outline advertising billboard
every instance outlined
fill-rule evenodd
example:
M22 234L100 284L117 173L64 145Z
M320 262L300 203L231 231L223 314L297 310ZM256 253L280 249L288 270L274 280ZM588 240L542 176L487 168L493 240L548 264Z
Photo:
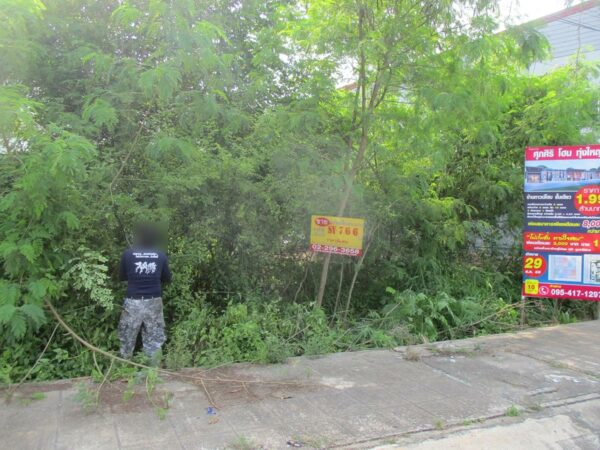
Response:
M523 233L524 254L523 261L523 296L600 301L600 145L582 146L531 147L526 149L525 166L525 225Z

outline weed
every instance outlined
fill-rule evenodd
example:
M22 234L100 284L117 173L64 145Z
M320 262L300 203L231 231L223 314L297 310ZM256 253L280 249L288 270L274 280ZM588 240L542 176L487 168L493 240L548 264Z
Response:
M163 402L156 402L154 396L157 383L162 383L163 381L159 376L156 368L151 368L139 372L135 378L131 378L136 382L140 382L141 377L145 377L145 386L147 399L155 408L157 415L160 420L165 420L173 394L171 393L164 393L161 400Z
M469 426L475 423L475 421L471 419L465 419L462 423L463 426Z
M29 405L32 401L37 401L46 398L46 394L42 392L35 392L30 395L30 396L22 398L20 400L21 405L25 406Z
M547 361L547 362L551 367L559 369L568 369L571 367L567 364L559 361Z
M301 436L295 435L291 440L297 443L301 443L305 447L316 449L321 449L330 447L332 443L331 439L323 436Z
M437 420L434 425L436 430L441 430L445 429L445 425L444 421L440 420Z
M229 446L231 449L236 450L253 450L257 448L257 445L256 445L245 437L241 436L233 443Z
M42 392L35 392L31 394L30 398L35 401L44 399L45 397L46 399L46 394Z
M471 357L476 355L476 352L474 348L460 347L437 346L433 346L429 348L432 352L440 356L453 356L458 355Z
M290 350L288 344L277 337L272 335L268 336L265 342L266 346L266 351L265 358L267 363L281 363L285 362L290 355Z
M157 407L156 410L159 420L164 420L166 417L168 409L161 407Z
M150 395L148 398L155 408L157 415L160 420L164 420L170 407L170 403L173 397L173 394L169 392L170 393L164 393L162 397L162 405L156 403Z
M421 359L421 355L420 353L409 346L406 350L404 357L404 359L409 361L416 362L420 361Z
M160 378L156 369L150 369L143 372L145 375L146 392L149 399L151 397L158 383L162 383L162 379Z
M132 376L128 381L126 390L123 393L123 401L127 402L128 401L132 399L135 394L135 385L138 384L138 377L136 376Z
M77 393L75 396L75 400L81 404L84 410L88 411L92 410L96 408L98 404L98 393L90 388L87 383L81 382L77 384Z
M517 406L513 405L506 410L506 411L505 415L509 417L516 417L520 416L521 413Z

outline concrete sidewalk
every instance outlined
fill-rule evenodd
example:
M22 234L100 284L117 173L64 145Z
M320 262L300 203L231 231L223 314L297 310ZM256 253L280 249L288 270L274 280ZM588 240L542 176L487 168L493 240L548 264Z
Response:
M406 348L335 354L317 358L293 358L287 364L268 366L239 365L203 373L205 377L243 380L247 383L210 381L206 386L220 409L212 411L203 389L192 380L188 382L167 378L148 396L143 385L135 387L135 395L125 383L113 383L102 387L99 406L88 412L83 406L99 386L88 381L26 385L9 402L0 406L0 449L205 449L228 448L238 449L323 448L413 448L428 449L451 448L600 448L600 321L577 324L532 330L517 333ZM199 370L183 371L187 376L198 376ZM270 381L274 384L262 384L255 381Z

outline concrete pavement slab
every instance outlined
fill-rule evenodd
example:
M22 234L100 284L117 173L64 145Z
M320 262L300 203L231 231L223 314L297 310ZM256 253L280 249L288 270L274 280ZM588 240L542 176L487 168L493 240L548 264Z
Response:
M115 420L118 438L120 445L124 448L140 446L144 444L163 445L170 447L182 447L178 444L179 439L169 421L165 419L161 420L155 411L150 410L146 412L125 414Z
M401 447L413 450L479 450L483 448L506 450L518 448L533 450L561 449L559 442L564 442L568 440L580 437L586 430L580 428L567 416L559 416L535 420L530 418L523 422L499 427L484 428L456 434L446 438L428 440L410 445Z
M521 333L415 346L410 349L365 351L306 358L291 358L288 363L270 366L238 365L206 371L190 369L181 372L189 376L205 375L214 379L205 383L220 408L213 414L207 414L210 402L196 380L164 376L165 383L157 384L151 400L142 386L135 387L139 392L127 403L123 399L126 383L111 383L103 387L100 406L88 413L76 398L78 390L70 383L24 385L11 401L0 408L0 446L12 449L114 449L146 449L287 448L287 442L301 443L304 448L369 448L391 440L417 448L449 448L460 443L466 449L474 441L489 448L536 448L537 444L552 448L595 448L600 427L600 345L600 321L525 331ZM155 402L162 402L164 395L172 398L166 416L160 420ZM511 406L517 406L515 417L504 417ZM89 383L88 387L93 393L99 386ZM219 378L239 381L222 382ZM31 395L42 390L44 395Z
M80 410L78 414L63 414L59 421L56 444L56 449L94 449L119 448L119 443L113 418L94 413L87 413Z

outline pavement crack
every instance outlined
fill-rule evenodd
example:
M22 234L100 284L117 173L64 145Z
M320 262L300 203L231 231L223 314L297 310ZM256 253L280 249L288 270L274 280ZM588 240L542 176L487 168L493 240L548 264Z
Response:
M469 382L458 377L447 372L442 369L435 367L429 364L425 361L423 361L425 360L421 361L424 365L428 367L434 372L442 375L448 378L467 386L472 387L472 386Z
M520 356L528 358L548 365L553 368L563 369L570 370L579 374L594 378L596 381L600 380L600 375L594 372L583 369L572 364L566 363L561 362L546 358L538 357L534 356L530 354L518 351L514 349L505 349L506 352L516 354Z

